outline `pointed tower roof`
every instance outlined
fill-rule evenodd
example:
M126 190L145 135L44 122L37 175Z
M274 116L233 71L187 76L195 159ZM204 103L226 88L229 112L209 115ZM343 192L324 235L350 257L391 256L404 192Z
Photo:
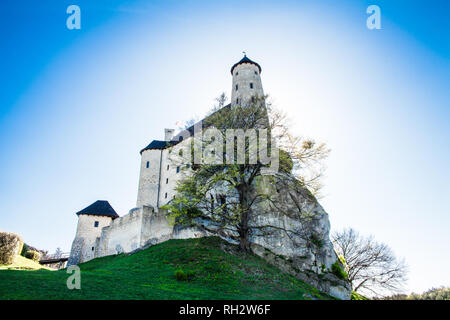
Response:
M234 68L240 64L244 63L248 63L253 64L258 67L260 74L262 69L259 64L253 61L246 56L246 54L244 54L244 57L238 62L232 66L231 70L231 74L233 74L233 72Z
M119 216L112 207L109 203L108 201L102 200L97 200L97 201L80 211L75 214L79 215L83 214L88 215L104 216L111 217L114 219L119 217Z

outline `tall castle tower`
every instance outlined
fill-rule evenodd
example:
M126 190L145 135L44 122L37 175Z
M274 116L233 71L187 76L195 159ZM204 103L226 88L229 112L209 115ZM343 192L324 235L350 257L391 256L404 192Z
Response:
M259 64L251 60L245 55L240 61L233 65L231 69L232 79L231 105L239 105L243 106L248 105L254 101L254 99L259 98L264 96L262 84L260 76L261 68Z
M148 206L153 208L157 211L162 206L172 199L175 194L176 183L181 176L180 172L183 168L178 165L171 163L169 159L170 147L182 141L185 137L180 137L181 132L174 136L174 129L165 129L165 140L153 140L148 146L141 150L141 164L137 200L136 207ZM239 105L244 106L249 105L254 99L263 97L264 93L260 76L261 70L261 66L244 55L242 59L231 67L232 81L231 106ZM185 130L189 135L193 135L193 128Z

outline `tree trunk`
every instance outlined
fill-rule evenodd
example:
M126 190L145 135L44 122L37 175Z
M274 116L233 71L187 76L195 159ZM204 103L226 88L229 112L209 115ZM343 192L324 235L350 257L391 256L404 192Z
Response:
M240 222L238 227L239 235L239 242L240 250L246 252L250 252L250 244L248 239L249 233L248 221L249 219L248 215L249 211L248 204L248 187L245 185L240 185L238 189L239 194L239 198L241 209L241 213Z

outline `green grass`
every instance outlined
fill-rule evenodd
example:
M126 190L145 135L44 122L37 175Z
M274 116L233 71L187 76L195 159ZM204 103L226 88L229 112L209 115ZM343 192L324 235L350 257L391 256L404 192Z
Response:
M39 263L32 260L19 255L17 256L16 256L14 261L12 264L8 265L0 265L0 270L40 270L38 269L53 270L50 268L48 268L39 264Z
M270 265L260 258L252 254L245 254L238 251L236 247L214 237L199 239L171 240L131 255L124 254L99 258L80 265L81 271L81 290L69 290L65 284L69 275L65 270L54 271L40 270L33 271L0 270L0 299L295 299L308 300L312 298L331 299L327 295ZM175 275L176 270L181 270L188 275L187 280L176 280Z
M354 291L352 291L351 296L351 300L370 300L370 299Z

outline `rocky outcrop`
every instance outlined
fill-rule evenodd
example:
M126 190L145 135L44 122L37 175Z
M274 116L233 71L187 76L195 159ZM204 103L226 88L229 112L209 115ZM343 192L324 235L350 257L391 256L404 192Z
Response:
M286 174L277 177L269 176L260 177L256 184L255 189L259 194L267 194L268 198L258 202L252 210L251 221L252 231L250 241L253 252L268 260L273 262L288 272L309 283L322 291L340 299L350 299L351 289L349 282L334 274L332 265L336 264L341 268L343 268L334 250L332 243L329 238L330 226L328 215L313 195L291 176Z
M326 293L340 299L350 299L351 289L349 282L333 273L333 263L343 268L338 258L329 239L330 225L328 215L312 194L306 189L302 187L298 181L288 174L283 175L258 177L254 186L253 192L265 195L261 200L253 205L250 215L250 235L249 239L251 250L262 258ZM197 221L198 226L208 234L218 235L229 242L238 243L238 234L236 228L225 226L220 226L210 221Z

